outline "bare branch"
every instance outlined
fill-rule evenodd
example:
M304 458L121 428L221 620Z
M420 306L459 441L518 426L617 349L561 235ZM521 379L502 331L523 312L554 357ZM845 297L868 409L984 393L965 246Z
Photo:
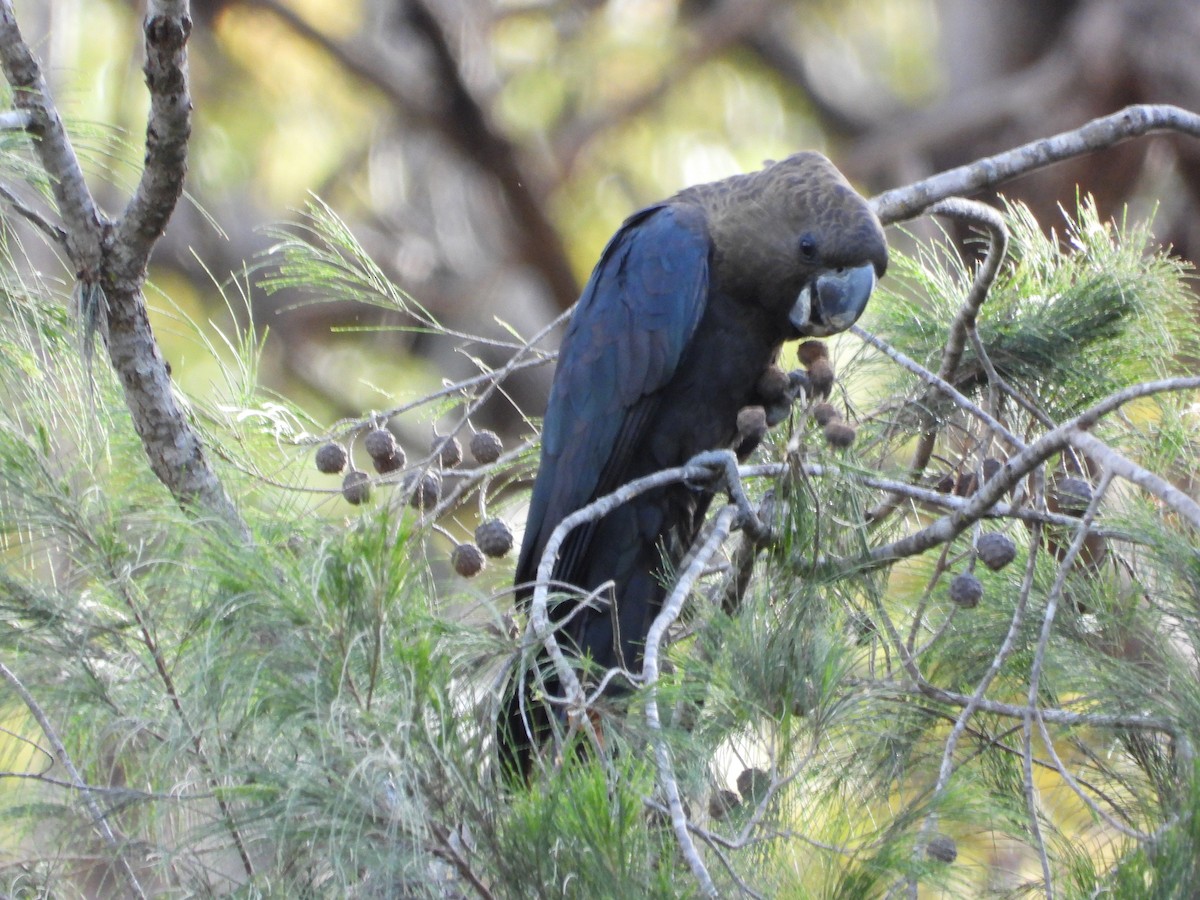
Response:
M977 492L965 505L921 530L870 551L862 562L870 566L884 565L921 552L955 537L994 506L1004 494L1016 486L1018 482L1046 460L1070 445L1075 436L1094 425L1099 419L1131 401L1158 393L1200 389L1200 375L1140 383L1114 393L1074 418L1049 431L1014 457L1009 458L997 473L982 485Z
M648 724L655 733L654 746L660 782L667 797L672 824L682 852L704 895L715 897L717 892L706 867L699 855L689 832L688 819L681 800L670 757L669 749L662 735L657 699L658 657L662 641L668 629L680 615L685 601L710 560L728 536L739 511L735 505L726 505L718 512L712 529L704 543L673 587L647 633L643 658L643 681L647 689L646 710Z
M1126 140L1156 131L1172 131L1200 138L1200 116L1182 108L1168 105L1133 105L1111 115L1096 119L1076 129L1025 144L1016 148L939 174L907 186L887 191L872 198L872 206L883 223L893 224L913 218L938 201L959 195L969 195L1057 162L1109 147Z
M987 204L956 197L934 203L928 210L929 214L946 216L983 228L988 234L988 248L982 264L977 268L970 290L951 325L938 376L948 381L953 378L964 350L968 334L974 331L979 311L986 299L1007 253L1008 243L1008 231L1001 214Z
M1200 532L1200 504L1161 477L1129 460L1088 432L1078 431L1070 435L1069 440L1072 446L1085 453L1107 470L1137 485L1160 500L1189 522L1196 529Z
M1035 707L1034 713L1048 723L1068 726L1160 732L1175 737L1179 734L1178 724L1166 718L1144 715L1077 712L1067 709L1042 707ZM972 702L972 695L945 689L931 683L920 676L911 684L879 684L879 690L886 692L893 692L906 698L915 695L922 695L941 702L963 707ZM1027 704L1015 704L984 698L977 700L977 710L1015 720L1023 720L1028 710Z
M151 101L147 127L145 163L139 183L116 227L111 277L141 284L152 247L161 236L182 192L187 165L187 150L191 129L192 106L188 84L186 45L192 26L187 0L152 0L144 24L146 59L144 70Z
M34 148L50 180L54 196L65 225L66 245L72 262L80 273L97 273L100 268L102 229L108 222L96 205L84 178L78 159L68 138L37 61L20 33L11 0L0 0L0 62L6 79L13 89L13 101L18 111L30 117L26 129L34 139Z
M127 407L153 471L181 505L208 514L246 539L250 533L207 460L201 440L176 399L166 365L150 326L143 289L149 253L170 215L182 188L190 113L186 84L185 43L190 27L187 0L153 0L146 23L148 61L146 67L151 93L145 172L123 220L113 224L96 207L38 65L21 36L9 0L0 0L0 64L14 92L14 103L32 117L29 132L35 139L35 149L50 179L63 223L63 238L83 295L103 328L110 361L121 382Z
M67 233L64 229L50 221L26 204L14 193L6 187L0 185L0 199L16 213L40 230L50 241L63 250L67 250Z

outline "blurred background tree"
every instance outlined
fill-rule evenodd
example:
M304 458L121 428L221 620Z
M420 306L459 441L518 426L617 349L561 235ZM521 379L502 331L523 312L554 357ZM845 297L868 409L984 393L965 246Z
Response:
M1186 0L1017 0L981 4L939 0L626 0L567 2L452 0L198 0L191 53L196 119L187 187L193 202L180 208L156 252L153 279L196 320L228 315L211 281L241 269L271 242L261 227L289 217L313 191L334 206L385 271L451 330L502 336L498 317L527 336L571 303L604 242L627 213L690 183L723 177L802 148L823 149L868 193L1080 124L1131 102L1165 102L1200 107L1200 8ZM276 314L297 298L254 293L255 322L270 331L261 373L264 384L331 418L382 405L377 390L410 384L414 392L475 369L448 341L393 331L333 331L399 323L396 315L330 302ZM140 4L126 0L41 0L17 5L69 120L115 123L136 139L145 114L136 23ZM1158 234L1187 256L1199 249L1200 151L1183 141L1157 137L1053 168L1005 187L1049 226L1059 205L1074 206L1075 184L1087 184L1104 216L1127 204L1161 203ZM95 133L93 165L122 175L137 161L138 141L117 130ZM515 377L509 391L523 410L541 410L550 372L544 369ZM203 393L212 370L186 366L187 346L163 336L184 387ZM520 427L510 405L495 403L480 420L503 431Z

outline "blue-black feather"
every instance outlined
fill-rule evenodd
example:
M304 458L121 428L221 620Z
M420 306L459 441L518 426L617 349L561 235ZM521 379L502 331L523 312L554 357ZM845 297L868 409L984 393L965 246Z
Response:
M649 426L657 392L671 379L704 313L708 295L708 263L711 247L703 215L693 207L661 205L644 209L628 219L606 247L576 307L560 349L560 360L543 425L543 456L530 503L525 536L517 568L517 584L533 582L548 535L566 515L622 483L631 454ZM573 568L585 554L594 528L580 528L559 557L554 578L575 583Z

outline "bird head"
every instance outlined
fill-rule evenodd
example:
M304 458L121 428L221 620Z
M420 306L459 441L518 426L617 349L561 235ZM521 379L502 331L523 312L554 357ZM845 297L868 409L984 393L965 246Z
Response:
M803 152L756 172L692 189L696 198L705 206L714 245L714 273L721 289L761 305L787 337L823 337L848 329L863 312L877 280L886 272L888 253L882 227L866 200L856 192L828 159L816 152Z

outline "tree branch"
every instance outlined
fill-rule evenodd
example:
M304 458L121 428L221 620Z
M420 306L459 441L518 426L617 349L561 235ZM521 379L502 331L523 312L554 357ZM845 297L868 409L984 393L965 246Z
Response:
M67 251L67 233L64 229L48 220L38 212L27 205L13 192L7 187L0 185L0 199L11 209L38 229L53 243L63 251Z
M147 128L145 161L140 181L116 228L114 244L114 277L133 279L142 278L153 246L161 236L182 192L187 165L187 151L191 128L192 105L188 86L186 45L192 26L187 0L153 0L143 26L146 51L144 71L151 101Z
M305 40L315 44L338 61L352 75L380 91L397 111L441 135L465 158L481 171L491 175L518 224L514 238L520 257L542 276L559 307L565 309L578 299L579 287L560 235L540 201L543 192L537 189L538 179L522 165L515 145L490 123L485 112L467 88L447 40L429 9L417 0L408 0L403 6L415 31L426 41L434 57L439 100L436 106L417 99L380 65L381 48L365 52L349 42L339 42L318 30L278 0L246 0L250 5L269 11Z
M1194 529L1200 532L1200 504L1164 479L1128 459L1088 432L1080 430L1072 433L1069 437L1070 444L1089 456L1111 473L1135 484L1159 499L1191 524Z
M10 0L0 0L0 62L6 79L13 89L13 102L17 110L26 114L29 120L26 129L34 139L34 149L51 182L51 187L65 226L65 240L68 253L80 276L95 275L100 269L102 228L109 223L96 205L84 178L77 156L68 138L37 61L22 37Z
M647 633L643 658L643 681L647 691L645 710L649 726L654 733L654 747L660 782L667 797L672 825L682 852L704 895L715 898L717 892L710 875L691 838L688 819L681 800L667 744L661 733L662 728L657 699L658 657L662 641L669 627L678 619L685 601L710 560L728 536L739 511L736 505L726 505L718 512L711 532L667 597Z
M181 505L213 517L246 539L250 533L207 460L200 437L176 400L169 373L150 326L143 289L149 255L172 213L182 190L191 107L188 94L185 45L191 27L187 0L151 0L145 26L147 56L146 73L151 95L145 167L137 190L120 220L113 224L95 204L35 58L19 32L10 0L0 0L0 64L14 92L14 104L30 116L29 128L41 163L50 178L63 224L63 240L78 280L78 295L88 301L83 324L85 346L90 346L92 323L99 323L113 368L122 383L126 404L153 471Z
M1069 446L1076 436L1094 425L1099 419L1131 401L1160 392L1200 389L1200 375L1140 383L1114 393L1079 415L1050 430L1015 456L1008 459L992 478L983 483L971 499L963 506L925 528L885 545L873 548L858 564L870 567L886 565L901 558L915 555L954 538L989 510L1024 477L1052 456ZM1172 507L1185 515L1188 508L1184 507ZM841 560L837 565L850 566L852 562Z
M884 224L893 224L913 218L938 201L957 195L969 195L1057 162L1109 147L1126 140L1157 131L1172 131L1200 138L1200 115L1175 106L1165 105L1134 105L1108 116L1096 119L1076 129L1025 144L1017 148L952 169L903 187L881 193L872 198L871 205Z
M988 235L988 249L984 259L977 269L970 289L951 325L937 376L939 381L931 384L930 390L950 385L957 372L968 338L980 350L976 327L978 313L993 284L1007 253L1008 233L1003 219L997 211L983 203L955 197L934 203L926 212L958 219L984 228ZM927 412L929 397L927 392L925 399L917 403L926 427L919 439L910 464L909 480L916 482L924 472L932 455L937 436L932 418ZM875 524L893 512L899 501L899 495L892 495L866 513L868 523ZM985 355L981 354L992 377L995 373ZM877 347L891 354L891 349L876 343ZM905 364L898 356L892 355L899 362Z

